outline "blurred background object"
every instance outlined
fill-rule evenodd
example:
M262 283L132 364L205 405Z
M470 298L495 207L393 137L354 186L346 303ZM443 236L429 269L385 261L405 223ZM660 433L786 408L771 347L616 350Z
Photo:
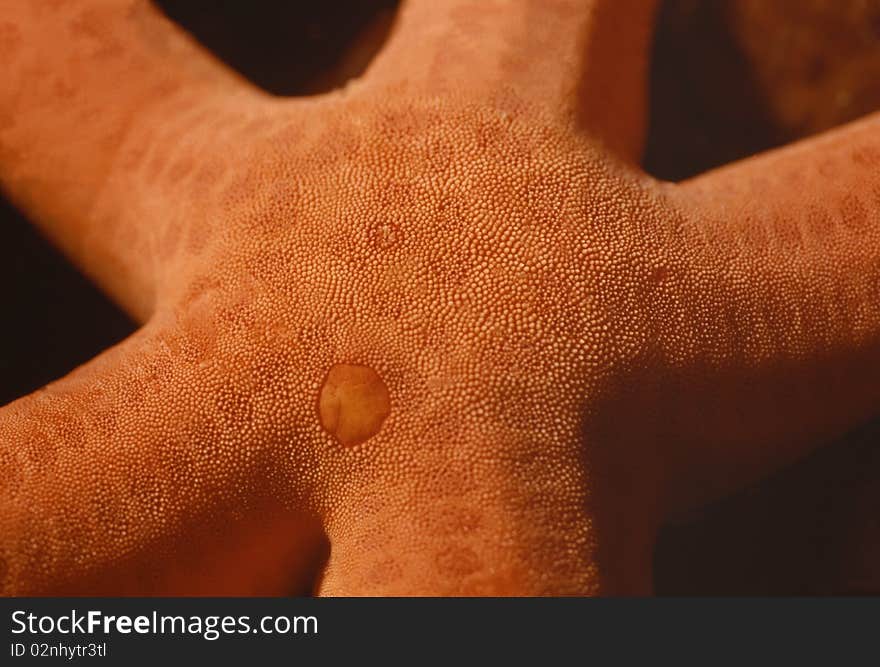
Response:
M664 179L678 180L774 146L778 146L855 119L880 108L880 0L667 0L662 6L657 21L651 90L651 123L644 165L649 172Z

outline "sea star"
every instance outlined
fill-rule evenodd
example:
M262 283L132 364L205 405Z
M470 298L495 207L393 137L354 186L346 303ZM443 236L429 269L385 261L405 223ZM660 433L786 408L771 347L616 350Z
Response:
M675 180L849 122L880 107L880 88L870 85L880 73L880 4L855 0L726 0L706 3L666 0L658 13L652 62L650 123L643 161L648 173ZM877 419L796 464L661 529L655 556L655 590L661 593L811 594L880 592L880 515L870 508L880 507L880 425Z
M0 86L0 171L5 191L90 275L145 324L135 335L59 381L0 410L0 585L5 594L82 593L563 594L650 593L652 544L661 521L764 475L877 412L880 362L880 116L675 184L656 181L637 168L644 123L644 81L654 5L646 1L412 0L402 10L391 36L364 76L337 92L312 98L271 98L230 73L145 2L84 1L5 3L0 11L0 61L8 73Z

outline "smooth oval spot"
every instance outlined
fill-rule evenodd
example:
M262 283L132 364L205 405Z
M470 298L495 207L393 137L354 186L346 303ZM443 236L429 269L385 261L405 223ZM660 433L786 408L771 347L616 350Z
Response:
M321 388L318 405L319 418L323 428L345 446L354 446L364 442L378 433L384 421L390 413L390 397L387 387L379 375L372 368L362 365L336 364L330 368Z

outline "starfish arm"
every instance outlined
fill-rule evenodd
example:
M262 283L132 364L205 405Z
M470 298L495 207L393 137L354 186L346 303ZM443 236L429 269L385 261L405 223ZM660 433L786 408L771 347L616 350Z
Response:
M153 255L149 236L168 214L166 200L156 194L154 172L187 152L179 149L192 134L205 135L206 116L221 97L226 101L256 95L235 75L215 61L146 1L82 0L65 3L2 1L0 8L0 185L62 249L134 314L143 320L151 309ZM195 153L204 160L205 146Z
M368 486L349 493L345 503L337 503L327 529L332 549L317 592L321 595L509 595L580 595L618 590L621 583L598 562L595 528L584 487L569 469L543 470L526 456L494 459L489 452L504 445L498 433L482 433L469 444L462 441L443 443L447 449L455 447L457 460L433 455L408 462L395 479L376 479ZM650 587L649 581L630 578L625 585ZM488 452L483 454L464 451L478 446ZM433 449L432 437L422 436L422 441ZM615 562L607 568L619 571L622 564Z
M181 365L173 350L180 344L179 336L150 325L56 383L0 409L0 595L81 594L284 594L308 592L324 543L318 523L292 504L282 505L264 478L256 441L244 446L226 446L234 434L214 415L212 398L223 381L206 377L204 367Z
M809 449L852 428L880 411L880 214L880 116L876 115L831 132L718 170L671 188L689 218L700 223L682 225L695 247L691 315L694 322L686 348L700 351L686 362L682 379L705 389L679 416L680 423L691 425L683 437L690 445L687 477L707 497L757 478L804 455Z
M646 106L646 77L656 4L654 0L451 0L445 2L410 0L403 8L387 44L367 72L367 80L377 84L405 85L410 91L431 94L449 92L462 96L487 98L514 114L523 104L539 108L551 116L563 118L598 138L625 158L637 163L641 154L645 128Z

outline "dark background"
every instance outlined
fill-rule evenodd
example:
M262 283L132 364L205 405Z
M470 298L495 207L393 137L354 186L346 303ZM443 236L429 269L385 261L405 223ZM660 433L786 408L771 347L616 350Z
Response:
M880 466L880 425L864 428L834 447L824 448L805 462L663 531L656 557L656 583L659 594L759 594L864 593L877 583L876 575L862 574L872 557L855 536L867 529L880 533L874 508L869 503L874 496L851 490L876 487ZM794 127L778 122L724 10L730 2L668 1L661 15L655 40L651 87L651 121L644 163L648 172L673 181L808 134L812 127ZM0 307L0 406L62 375L128 335L136 326L43 240L11 205L0 199ZM263 88L278 94L304 94L327 89L365 65L372 50L364 46L358 58L343 60L342 55L368 25L380 37L393 17L394 0L327 0L323 2L160 0L165 11L223 59ZM848 40L845 25L837 30L841 40Z

